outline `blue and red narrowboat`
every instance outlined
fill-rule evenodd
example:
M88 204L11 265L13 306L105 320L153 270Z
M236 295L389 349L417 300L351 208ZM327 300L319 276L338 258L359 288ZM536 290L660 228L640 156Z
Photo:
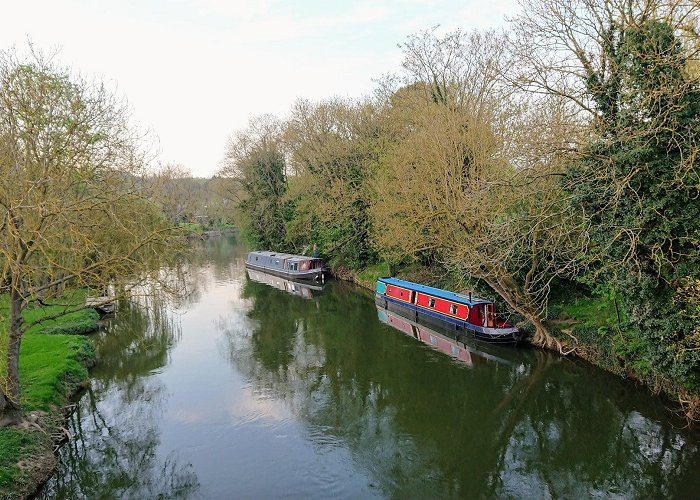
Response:
M404 316L416 322L432 323L438 326L448 326L457 330L461 330L477 339L492 342L517 344L522 338L522 333L514 326L496 317L495 304L491 301L475 297L470 294L462 294L390 277L377 279L375 299L378 305Z

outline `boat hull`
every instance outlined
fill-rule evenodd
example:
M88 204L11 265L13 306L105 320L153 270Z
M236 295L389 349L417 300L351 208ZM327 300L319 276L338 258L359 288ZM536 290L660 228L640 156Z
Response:
M475 325L463 320L425 309L408 302L397 300L382 294L375 293L375 302L378 306L400 315L414 322L442 328L448 328L457 333L462 333L475 339L492 343L507 344L517 344L523 339L522 333L515 327L496 327L492 328Z

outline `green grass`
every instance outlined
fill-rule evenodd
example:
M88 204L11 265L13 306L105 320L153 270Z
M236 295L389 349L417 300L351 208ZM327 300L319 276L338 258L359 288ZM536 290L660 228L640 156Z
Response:
M27 333L39 332L57 334L84 334L96 330L99 314L93 309L84 309L79 311L66 314L56 319L48 319L30 328ZM69 308L84 304L88 291L83 289L69 291L60 298L47 300L45 305L38 307L32 304L24 310L23 315L26 323L32 323L53 316L61 314ZM2 294L0 298L0 317L3 321L0 325L0 335L5 333L9 302L8 294Z
M67 403L68 397L82 383L88 378L86 365L94 359L94 352L90 341L83 336L60 335L47 335L39 333L28 333L23 337L20 360L21 402L25 413L34 410L54 412ZM0 428L0 498L16 498L17 492L32 487L32 480L28 476L33 467L27 469L18 466L20 461L30 462L34 461L45 462L53 453L52 442L48 435L38 430L10 428Z
M93 309L85 309L71 313L54 320L48 320L37 325L29 329L27 333L40 332L46 334L54 334L83 335L95 331L98 327L99 313Z
M25 335L22 342L20 358L20 380L22 385L21 400L23 408L28 411L36 409L47 410L53 405L62 405L69 394L73 392L78 385L88 377L86 365L93 357L92 347L88 339L82 336L64 335L47 335L36 333Z
M51 448L51 440L47 435L40 432L30 432L26 430L13 428L1 428L0 433L0 498L14 498L13 491L19 489L26 484L28 479L18 464L22 460L42 453L47 447Z
M365 268L357 275L357 279L362 285L373 289L377 278L384 276L389 276L389 265L384 262Z
M94 330L99 316L93 309L86 309L52 320L45 321L31 328L23 335L19 363L22 408L25 413L35 410L41 410L56 415L67 402L69 396L88 378L87 367L94 359L94 351L89 340L81 335L65 335L57 332L75 333ZM36 479L32 476L48 461L52 460L52 442L48 435L38 430L11 428L0 428L0 498L15 498L30 493ZM55 300L47 307L26 309L24 313L25 321L39 320L65 310L67 304L83 304L87 291L72 291L60 300ZM7 337L7 314L8 298L0 295L0 338ZM21 461L32 464L29 468L18 466ZM0 344L0 352L5 344ZM54 334L47 335L47 330Z
M570 319L574 322L581 322L587 326L606 327L617 325L617 315L613 301L600 297L592 298L577 298L572 302L557 304L561 311L557 319L564 320Z

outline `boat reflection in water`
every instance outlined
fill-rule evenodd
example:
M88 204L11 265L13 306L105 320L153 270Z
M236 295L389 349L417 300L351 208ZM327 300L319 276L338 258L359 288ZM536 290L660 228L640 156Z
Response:
M248 276L251 280L271 286L306 299L313 299L313 291L321 291L324 285L316 284L309 282L298 282L249 268L246 268Z
M489 360L511 365L516 364L515 360L511 361L484 351L490 346L486 345L481 348L467 344L463 335L457 335L453 332L446 331L439 331L411 321L404 317L381 307L376 307L379 320L411 337L415 338L441 352L470 366Z

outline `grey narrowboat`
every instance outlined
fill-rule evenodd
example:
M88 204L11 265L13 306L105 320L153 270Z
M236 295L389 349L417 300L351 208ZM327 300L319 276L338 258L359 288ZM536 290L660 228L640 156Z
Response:
M266 251L251 251L248 255L246 261L246 266L252 269L294 280L304 279L308 280L325 281L325 274L327 270L322 259L314 257Z

